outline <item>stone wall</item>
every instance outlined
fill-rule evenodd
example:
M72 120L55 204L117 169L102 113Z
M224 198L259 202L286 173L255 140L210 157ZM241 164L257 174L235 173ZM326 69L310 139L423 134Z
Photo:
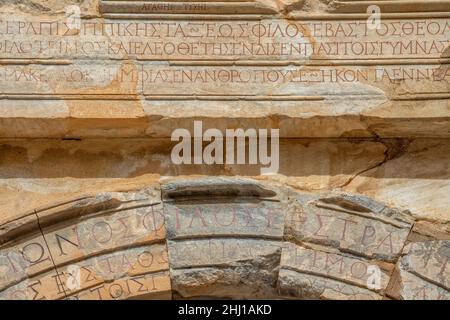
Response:
M180 1L42 0L0 0L0 299L157 299L238 298L327 299L450 299L450 99L450 0L345 1L329 0ZM182 128L194 134L194 121L201 121L203 129L279 129L279 169L274 174L261 174L262 164L174 164L171 153L177 142L170 139L174 130ZM366 10L370 4L382 13L380 17ZM370 27L373 16L380 24L378 30Z
M189 298L262 298L345 299L448 299L450 272L447 267L450 244L448 225L415 219L408 210L400 211L364 196L340 192L300 192L273 182L262 182L241 178L203 178L165 181L162 185L153 184L139 191L97 193L55 203L51 206L37 208L3 225L0 233L3 299L60 299ZM379 276L378 282L370 282L373 275Z

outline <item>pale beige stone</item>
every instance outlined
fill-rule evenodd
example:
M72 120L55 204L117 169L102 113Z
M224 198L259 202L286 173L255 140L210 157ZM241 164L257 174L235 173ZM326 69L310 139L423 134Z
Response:
M408 211L416 217L448 222L450 218L450 201L448 195L450 191L450 170L449 166L450 146L447 140L437 140L430 141L415 140L395 157L368 171L356 177L346 186L345 190L364 194L377 200L385 202Z
M295 0L208 1L0 0L0 299L169 299L174 298L391 299L448 299L450 290L448 265L450 233L450 168L450 67L450 0L359 1ZM280 129L280 165L277 174L261 175L261 165L173 165L171 151L176 142L169 139L176 128L193 132L193 120L202 121L203 129ZM375 3L382 12L379 29L370 28L368 6ZM370 286L372 266L380 269L379 288ZM74 270L79 270L79 284L73 287Z
M321 277L333 279L347 284L365 288L376 292L383 291L387 287L390 275L389 269L381 270L380 266L372 261L333 252L329 252L316 248L309 249L291 244L283 248L281 260L281 268L292 270L305 274L309 274ZM369 288L370 282L370 277L372 274L371 266L380 268L380 280L376 288ZM393 269L393 265L389 268Z

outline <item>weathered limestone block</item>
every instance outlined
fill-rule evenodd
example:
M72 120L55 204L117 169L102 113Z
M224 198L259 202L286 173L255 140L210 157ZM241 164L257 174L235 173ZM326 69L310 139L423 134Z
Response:
M6 223L0 238L3 244L1 248L1 270L0 297L7 299L43 299L82 298L99 299L151 298L171 298L171 287L168 272L169 268L165 238L166 233L159 189L154 186L150 186L139 191L101 193L95 196L87 196L36 209L33 214L34 221L27 215L12 222ZM35 229L32 234L19 235L18 240L11 241L11 235L17 236L19 232L14 227L23 232L31 230L34 222Z
M219 96L226 92L231 96L240 96L244 90L247 96L263 97L267 96L281 104L291 96L291 100L309 99L311 106L321 103L327 105L338 104L341 112L350 112L354 110L369 111L369 106L377 107L393 99L403 99L427 91L431 94L444 97L449 81L435 81L427 79L420 81L409 79L404 80L401 85L381 80L389 77L389 73L401 69L402 65L388 66L383 71L369 67L350 67L306 66L294 68L283 66L251 66L237 66L230 70L209 66L197 66L181 65L169 66L164 62L146 62L86 61L82 60L69 65L39 65L35 66L5 65L0 67L0 73L2 82L1 93L9 96L13 91L15 95L38 94L50 97L54 95L65 97L72 95L79 95L89 89L84 95L94 97L100 94L111 97L156 100L160 97L169 95L186 96ZM342 74L351 74L354 78L357 73L364 73L367 79L358 83L346 84L320 83L320 75L330 74L336 76ZM407 71L425 74L429 71L430 66L412 65ZM346 109L335 96L352 96ZM442 77L446 77L447 68L436 66L436 78L440 72ZM83 82L76 82L69 77L87 77ZM233 81L227 80L231 76L245 78ZM187 80L198 77L198 83L191 83ZM263 77L276 77L276 81L268 81ZM217 82L221 80L220 85L211 83L215 78ZM32 76L40 78L33 81ZM167 84L177 84L175 87Z
M400 263L405 270L421 276L427 280L432 281L450 291L450 268L448 268L448 263L450 259L450 241L425 241L427 242L411 243L404 248L406 255L401 258Z
M102 192L44 206L2 225L0 235L1 299L158 299L181 298L285 298L308 299L448 299L448 225L416 220L410 214L389 207L365 196L334 191L320 194L300 192L266 179L259 180L227 177L205 177L162 180L161 188L154 185L127 192Z
M309 299L321 299L344 300L381 300L382 296L372 291L363 288L357 287L328 278L315 276L310 274L302 274L291 270L281 269L279 275L280 291L281 295L291 297L299 297Z
M81 272L79 286L68 287L67 285L73 276L70 268L58 268L59 274L63 284L67 284L63 287L66 297L82 299L84 298L95 299L126 299L131 297L148 298L163 298L170 299L171 295L170 280L168 273L168 267L167 250L165 244L156 244L153 245L135 248L104 255L85 260L77 264ZM98 293L98 297L94 296Z
M169 275L166 271L162 273L146 274L145 275L121 278L110 283L106 283L98 287L92 288L70 297L69 299L84 300L102 300L125 299L149 299L164 300L171 299L171 285Z
M50 271L31 278L26 279L16 285L10 287L5 290L0 291L0 300L53 300L65 298L64 290L62 288L62 283L57 272L53 270Z
M355 1L345 0L152 1L144 0L0 0L0 299L106 299L239 298L326 299L449 299L450 183L450 0ZM176 165L171 158L173 130L186 129L193 135L193 121L202 121L203 134L207 129L279 129L279 171L262 177L259 164ZM381 11L381 21L370 21L372 3Z
M85 178L98 181L119 178L128 178L131 183L136 180L154 183L151 179L141 179L142 175L160 172L170 176L185 175L220 176L230 174L240 176L259 176L261 165L213 165L209 166L187 165L174 165L170 158L171 150L176 143L166 139L134 139L132 144L129 139L89 139L80 141L48 139L31 142L24 140L4 140L0 142L1 157L0 176L7 178L0 181L1 203L7 214L17 211L21 212L43 206L40 202L45 200L41 192L44 187L48 193L60 193L52 203L64 193L98 191L86 182ZM382 142L339 139L280 139L279 175L271 178L298 189L315 190L341 187L360 172L367 170L383 162L387 148ZM28 203L33 197L25 192L35 193L36 203ZM219 130L224 130L228 127L225 122L220 125ZM16 172L22 172L23 179L17 179ZM71 180L66 177L83 178L83 180ZM101 185L100 190L105 190L105 186Z
M206 198L209 196L226 197L254 197L269 198L277 196L277 193L271 190L264 188L264 186L254 180L246 178L214 177L206 177L201 179L190 179L167 182L162 185L162 194L163 200L189 200L189 199ZM279 199L283 195L279 195L274 199Z
M180 294L183 298L209 296L227 298L272 298L277 296L275 288L281 251L281 243L267 240L239 239L214 239L205 240L168 241L168 246L171 269L171 274L173 290Z
M398 262L396 271L393 275L390 286L389 294L397 299L416 300L450 300L450 271L448 265L450 258L450 244L448 240L438 241L429 241L415 242L409 243L404 249L402 257Z
M36 0L18 1L0 1L0 61L0 136L12 138L169 137L171 131L181 126L188 127L193 117L207 121L209 129L219 127L224 121L252 127L258 122L266 127L281 128L281 137L448 137L449 113L448 95L450 46L449 41L448 1L406 1L376 2L382 12L381 30L368 27L367 4L362 2L314 0L300 1L208 1L202 2L176 1L110 1L92 0L76 1ZM79 6L80 21L76 21L66 12L73 5Z
M415 222L410 234L407 240L413 243L420 242L432 241L441 240L450 240L450 225L447 223L440 223L429 221L424 221L420 220Z
M450 295L449 291L426 280L409 272L408 272L401 269L393 274L394 279L398 279L392 281L399 281L394 285L399 286L392 289L389 293L393 298L407 300L450 300Z
M97 16L98 12L97 8L98 0L0 0L0 9L4 12L9 12L15 14L18 12L24 12L36 15L60 14L65 12L65 8L72 5L76 5L80 7L80 11L81 15L86 17Z
M373 298L380 298L388 285L390 274L394 265L369 260L347 254L335 252L319 247L307 248L291 244L286 244L283 249L280 268L280 272L278 285L280 290L280 294L283 295L305 299L349 299L353 295L361 297L366 296ZM372 283L371 279L375 276L379 276L376 283ZM296 289L297 284L300 288ZM332 291L335 296L331 295Z
M403 208L419 219L434 222L448 222L450 218L450 197L446 196L450 193L450 166L450 141L446 139L429 141L422 139L415 139L404 148L399 148L397 155L361 175L357 176L345 187L344 191L361 194L394 207Z
M57 271L51 271L23 281L5 290L0 292L0 299L43 300L68 298L73 299L124 299L133 297L142 299L159 298L171 299L170 279L167 272L168 266L165 244L151 246L135 248L124 251L120 251L84 260L72 265L56 268Z
M49 249L44 238L40 232L35 232L21 238L3 245L0 248L0 293L3 288L7 288L27 278L46 271L53 270L54 266Z
M283 235L284 223L284 216L282 213L285 209L278 202L246 201L223 201L205 200L193 204L175 205L168 203L164 204L165 212L169 212L167 223L170 227L170 238L175 239L179 239L214 235L215 236L243 236L281 240Z
M285 209L280 201L288 197L279 189L269 189L254 180L226 178L205 178L205 179L168 182L162 186L167 230L169 257L173 289L184 298L198 296L263 298L274 297L276 293L277 270L280 258L284 226Z
M394 261L401 253L406 240L412 226L412 219L405 214L389 208L364 196L343 194L317 195L299 195L295 196L296 202L293 206L287 219L286 236L296 242L310 242L330 246L340 250L371 259L374 258L386 261Z
M231 263L236 262L250 260L263 256L268 256L280 250L281 244L277 242L263 240L245 239L228 239L223 239L195 240L173 241L168 242L170 257L174 259L171 262L171 267L176 268L183 268L209 266L226 266Z
M1 245L10 241L17 240L18 237L23 234L36 232L39 228L39 224L36 215L32 212L27 212L26 214L22 215L18 218L9 220L7 216L5 220L1 222L0 229L0 245Z
M64 263L104 252L106 252L127 246L131 243L137 245L164 241L165 237L164 221L161 215L159 218L155 212L153 206L121 211L105 216L100 216L78 222L75 226L71 224L66 225L59 228L52 227L44 228L43 232L54 258L57 263Z

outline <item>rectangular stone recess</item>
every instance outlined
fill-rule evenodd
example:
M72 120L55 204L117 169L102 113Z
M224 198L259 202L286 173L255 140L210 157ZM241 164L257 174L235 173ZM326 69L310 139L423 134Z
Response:
M348 295L355 294L363 295L367 294L371 297L376 297L376 292L384 292L389 282L389 276L394 266L385 265L378 264L374 261L369 260L345 254L329 251L319 248L310 249L292 244L286 243L283 247L280 268L279 287L284 294L296 296L301 291L289 291L293 283L289 283L288 279L294 278L296 282L309 282L308 286L302 290L306 291L304 292L318 290L315 294L298 295L299 297L308 298L327 298L326 288L330 289L334 286L342 288L336 292L344 298ZM374 275L373 268L378 268L379 272L380 280L375 287L369 288L371 276ZM374 291L374 293L367 293L368 290Z
M258 14L272 14L277 13L275 6L265 6L261 3L250 1L233 1L233 3L227 3L227 1L142 1L127 1L120 0L118 1L100 0L100 10L104 13L126 13L145 14L149 13L172 14Z
M286 232L287 236L298 242L310 242L333 247L345 252L350 252L359 256L379 259L387 261L394 261L401 253L411 227L411 223L407 218L385 208L370 207L371 203L365 203L356 197L353 199L354 203L350 201L351 206L341 206L342 199L332 198L326 202L315 199L309 200L302 200L302 196L297 198L298 206L293 208L286 219L287 227Z
M283 10L279 10L282 5L290 6L290 1L239 0L237 1L229 1L199 0L187 1L177 0L173 1L143 0L100 0L100 8L103 13L123 13L146 14L158 13L163 14L252 14L273 14ZM439 12L445 12L450 10L450 3L445 0L380 0L376 1L370 1L370 5L375 5L379 7L381 12L388 13ZM332 6L328 7L326 13L343 14L366 14L368 5L366 0L334 0ZM301 9L300 5L297 9Z

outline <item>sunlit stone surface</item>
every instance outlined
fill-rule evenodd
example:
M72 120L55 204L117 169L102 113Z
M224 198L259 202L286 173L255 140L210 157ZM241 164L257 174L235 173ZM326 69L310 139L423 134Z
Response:
M0 2L0 299L186 299L207 298L292 299L450 299L450 67L450 0L369 1L382 13L374 16L365 1L322 0L185 1L37 0ZM175 164L171 159L173 130L186 128L194 137L194 121L201 121L204 129L279 129L279 168L275 174L261 175L262 164Z

